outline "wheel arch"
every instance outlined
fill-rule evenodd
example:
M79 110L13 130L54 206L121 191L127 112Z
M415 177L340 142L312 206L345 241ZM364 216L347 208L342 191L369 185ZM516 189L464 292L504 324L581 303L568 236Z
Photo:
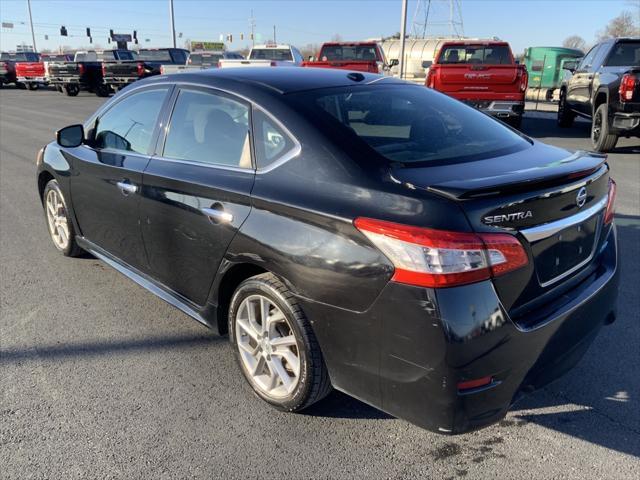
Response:
M603 104L604 103L608 103L608 92L604 90L599 90L596 94L594 98L593 105L593 113L594 115L599 106Z
M38 175L37 183L38 185L38 191L41 203L45 200L43 198L44 192L46 186L51 180L55 179L54 175L48 170L42 170Z

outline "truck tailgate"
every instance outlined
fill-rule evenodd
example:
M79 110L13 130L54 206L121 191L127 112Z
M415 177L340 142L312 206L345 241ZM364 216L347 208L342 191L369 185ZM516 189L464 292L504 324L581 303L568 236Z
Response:
M451 65L447 64L438 65L439 73L436 77L436 83L435 88L440 91L446 93L462 93L478 91L486 91L506 93L518 91L518 75L519 67L515 65L484 65L462 64Z

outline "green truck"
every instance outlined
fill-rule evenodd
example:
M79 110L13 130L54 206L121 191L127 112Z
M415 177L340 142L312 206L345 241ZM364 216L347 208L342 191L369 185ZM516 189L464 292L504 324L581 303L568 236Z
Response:
M575 60L585 55L582 51L575 49L560 47L530 47L525 49L524 56L524 63L527 69L529 75L528 86L525 98L531 101L558 101L558 90L563 78L563 67L565 62Z

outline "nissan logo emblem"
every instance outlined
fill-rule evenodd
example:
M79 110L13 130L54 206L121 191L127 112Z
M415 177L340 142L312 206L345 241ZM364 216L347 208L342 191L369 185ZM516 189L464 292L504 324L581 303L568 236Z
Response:
M582 186L584 187L581 187L577 194L576 199L576 203L579 208L581 208L586 202L587 198L587 194L586 187Z

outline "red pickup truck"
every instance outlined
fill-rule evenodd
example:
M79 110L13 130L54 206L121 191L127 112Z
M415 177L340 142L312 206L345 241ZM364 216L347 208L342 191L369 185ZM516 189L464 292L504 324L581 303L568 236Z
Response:
M526 67L515 62L509 43L499 41L451 41L443 44L436 55L434 63L426 61L421 64L425 68L429 68L425 83L427 87L435 89L484 111L509 123L516 128L520 127L524 110L524 97L527 86L528 78Z
M303 62L302 67L332 68L359 71L374 73L383 73L390 68L386 61L382 48L375 42L332 42L323 44L317 56L312 60Z
M29 59L26 61L20 61L15 63L16 83L20 86L25 86L30 90L36 90L40 84L44 85L48 84L44 63L39 53L31 53L34 57Z

